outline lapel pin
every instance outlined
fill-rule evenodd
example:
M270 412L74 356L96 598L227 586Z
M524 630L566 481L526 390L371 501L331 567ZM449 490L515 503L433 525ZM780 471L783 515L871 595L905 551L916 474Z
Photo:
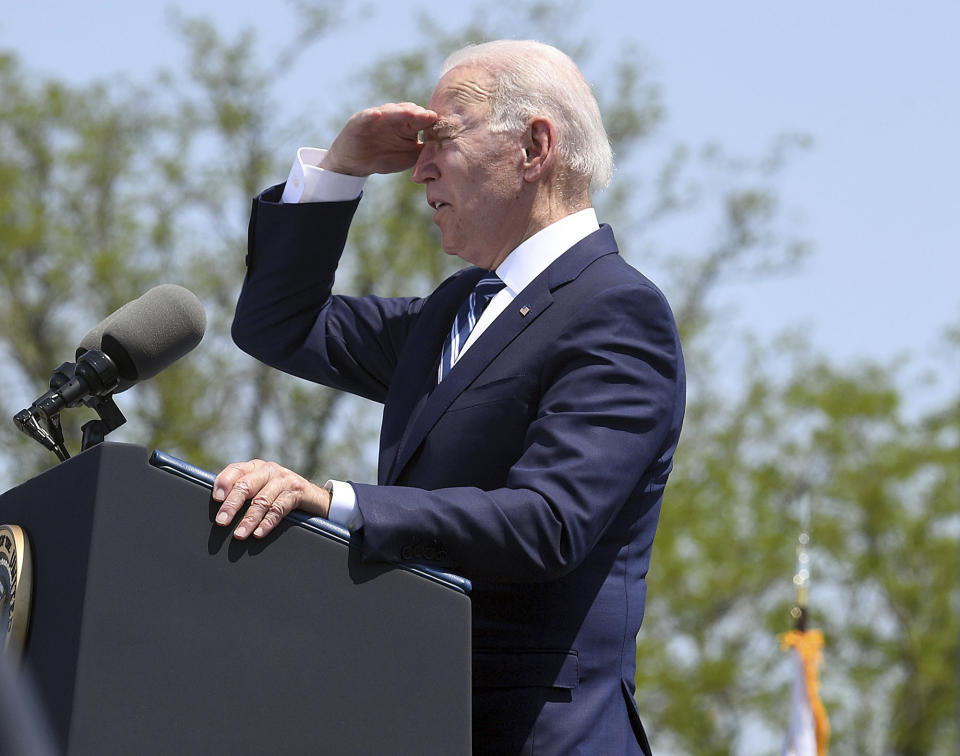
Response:
M520 310L520 315L525 316L530 312L530 308L527 306L523 306Z

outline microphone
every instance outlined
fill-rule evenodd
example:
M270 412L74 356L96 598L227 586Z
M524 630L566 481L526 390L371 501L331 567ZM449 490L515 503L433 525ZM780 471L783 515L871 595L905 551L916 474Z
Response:
M125 419L111 396L156 375L195 347L202 339L206 325L205 311L198 298L185 288L170 284L155 287L112 313L83 337L76 351L76 363L63 363L54 371L48 391L13 418L17 427L55 453L61 461L69 458L63 439L59 415L62 408L86 405L96 410L101 420L87 422L83 427L82 450L101 442L106 434L123 424Z
M197 346L202 339L206 326L206 317L202 304L191 291L173 284L164 284L152 288L140 297L122 306L89 331L81 340L75 355L77 360L88 350L101 350L115 363L119 374L119 381L114 393L122 392L139 382L153 377Z

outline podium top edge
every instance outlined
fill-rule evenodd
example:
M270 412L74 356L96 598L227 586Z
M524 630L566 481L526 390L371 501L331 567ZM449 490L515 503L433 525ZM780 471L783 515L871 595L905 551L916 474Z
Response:
M217 475L160 450L154 450L149 458L149 464L171 474L199 485L209 490L212 490ZM346 544L352 548L358 548L352 541L350 531L345 527L324 518L309 515L299 510L293 510L286 518L299 526ZM465 594L469 595L472 589L472 583L467 579L458 575L423 565L404 565L393 563L394 567L421 575Z

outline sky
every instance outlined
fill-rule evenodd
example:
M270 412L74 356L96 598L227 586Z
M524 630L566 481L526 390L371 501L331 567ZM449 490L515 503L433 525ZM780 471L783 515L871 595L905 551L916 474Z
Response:
M956 44L960 4L952 0L919 0L909 5L885 0L810 1L801 5L745 0L664 3L660 0L596 0L588 4L586 27L607 50L626 39L637 43L652 63L654 77L661 85L668 117L659 138L696 145L716 141L733 153L758 154L781 132L800 132L811 136L814 145L793 160L779 182L783 209L794 231L813 245L809 259L793 274L732 287L725 292L740 324L767 338L788 327L801 327L820 351L842 362L891 361L902 356L940 371L954 389L959 365L944 359L940 347L943 330L960 322L960 193L958 189L960 114L960 45ZM28 70L77 82L120 75L145 80L156 68L183 60L182 49L166 17L173 6L215 21L224 33L255 26L266 49L290 37L292 15L286 5L237 0L192 0L188 6L154 0L108 0L7 2L0 19L0 49L13 49ZM413 39L415 10L428 8L439 25L455 29L466 19L465 5L374 0L363 6L375 14L375 22L346 28L291 74L291 86L314 85L318 72L341 70L346 59L362 65L365 49L376 55Z

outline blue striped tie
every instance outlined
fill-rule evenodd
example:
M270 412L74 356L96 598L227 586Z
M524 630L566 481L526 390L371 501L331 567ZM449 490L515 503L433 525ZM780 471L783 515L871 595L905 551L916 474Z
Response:
M438 373L438 384L448 374L459 358L471 332L484 309L492 298L505 284L493 273L488 273L482 276L469 296L464 302L457 313L450 331L447 336L441 354L441 358Z

